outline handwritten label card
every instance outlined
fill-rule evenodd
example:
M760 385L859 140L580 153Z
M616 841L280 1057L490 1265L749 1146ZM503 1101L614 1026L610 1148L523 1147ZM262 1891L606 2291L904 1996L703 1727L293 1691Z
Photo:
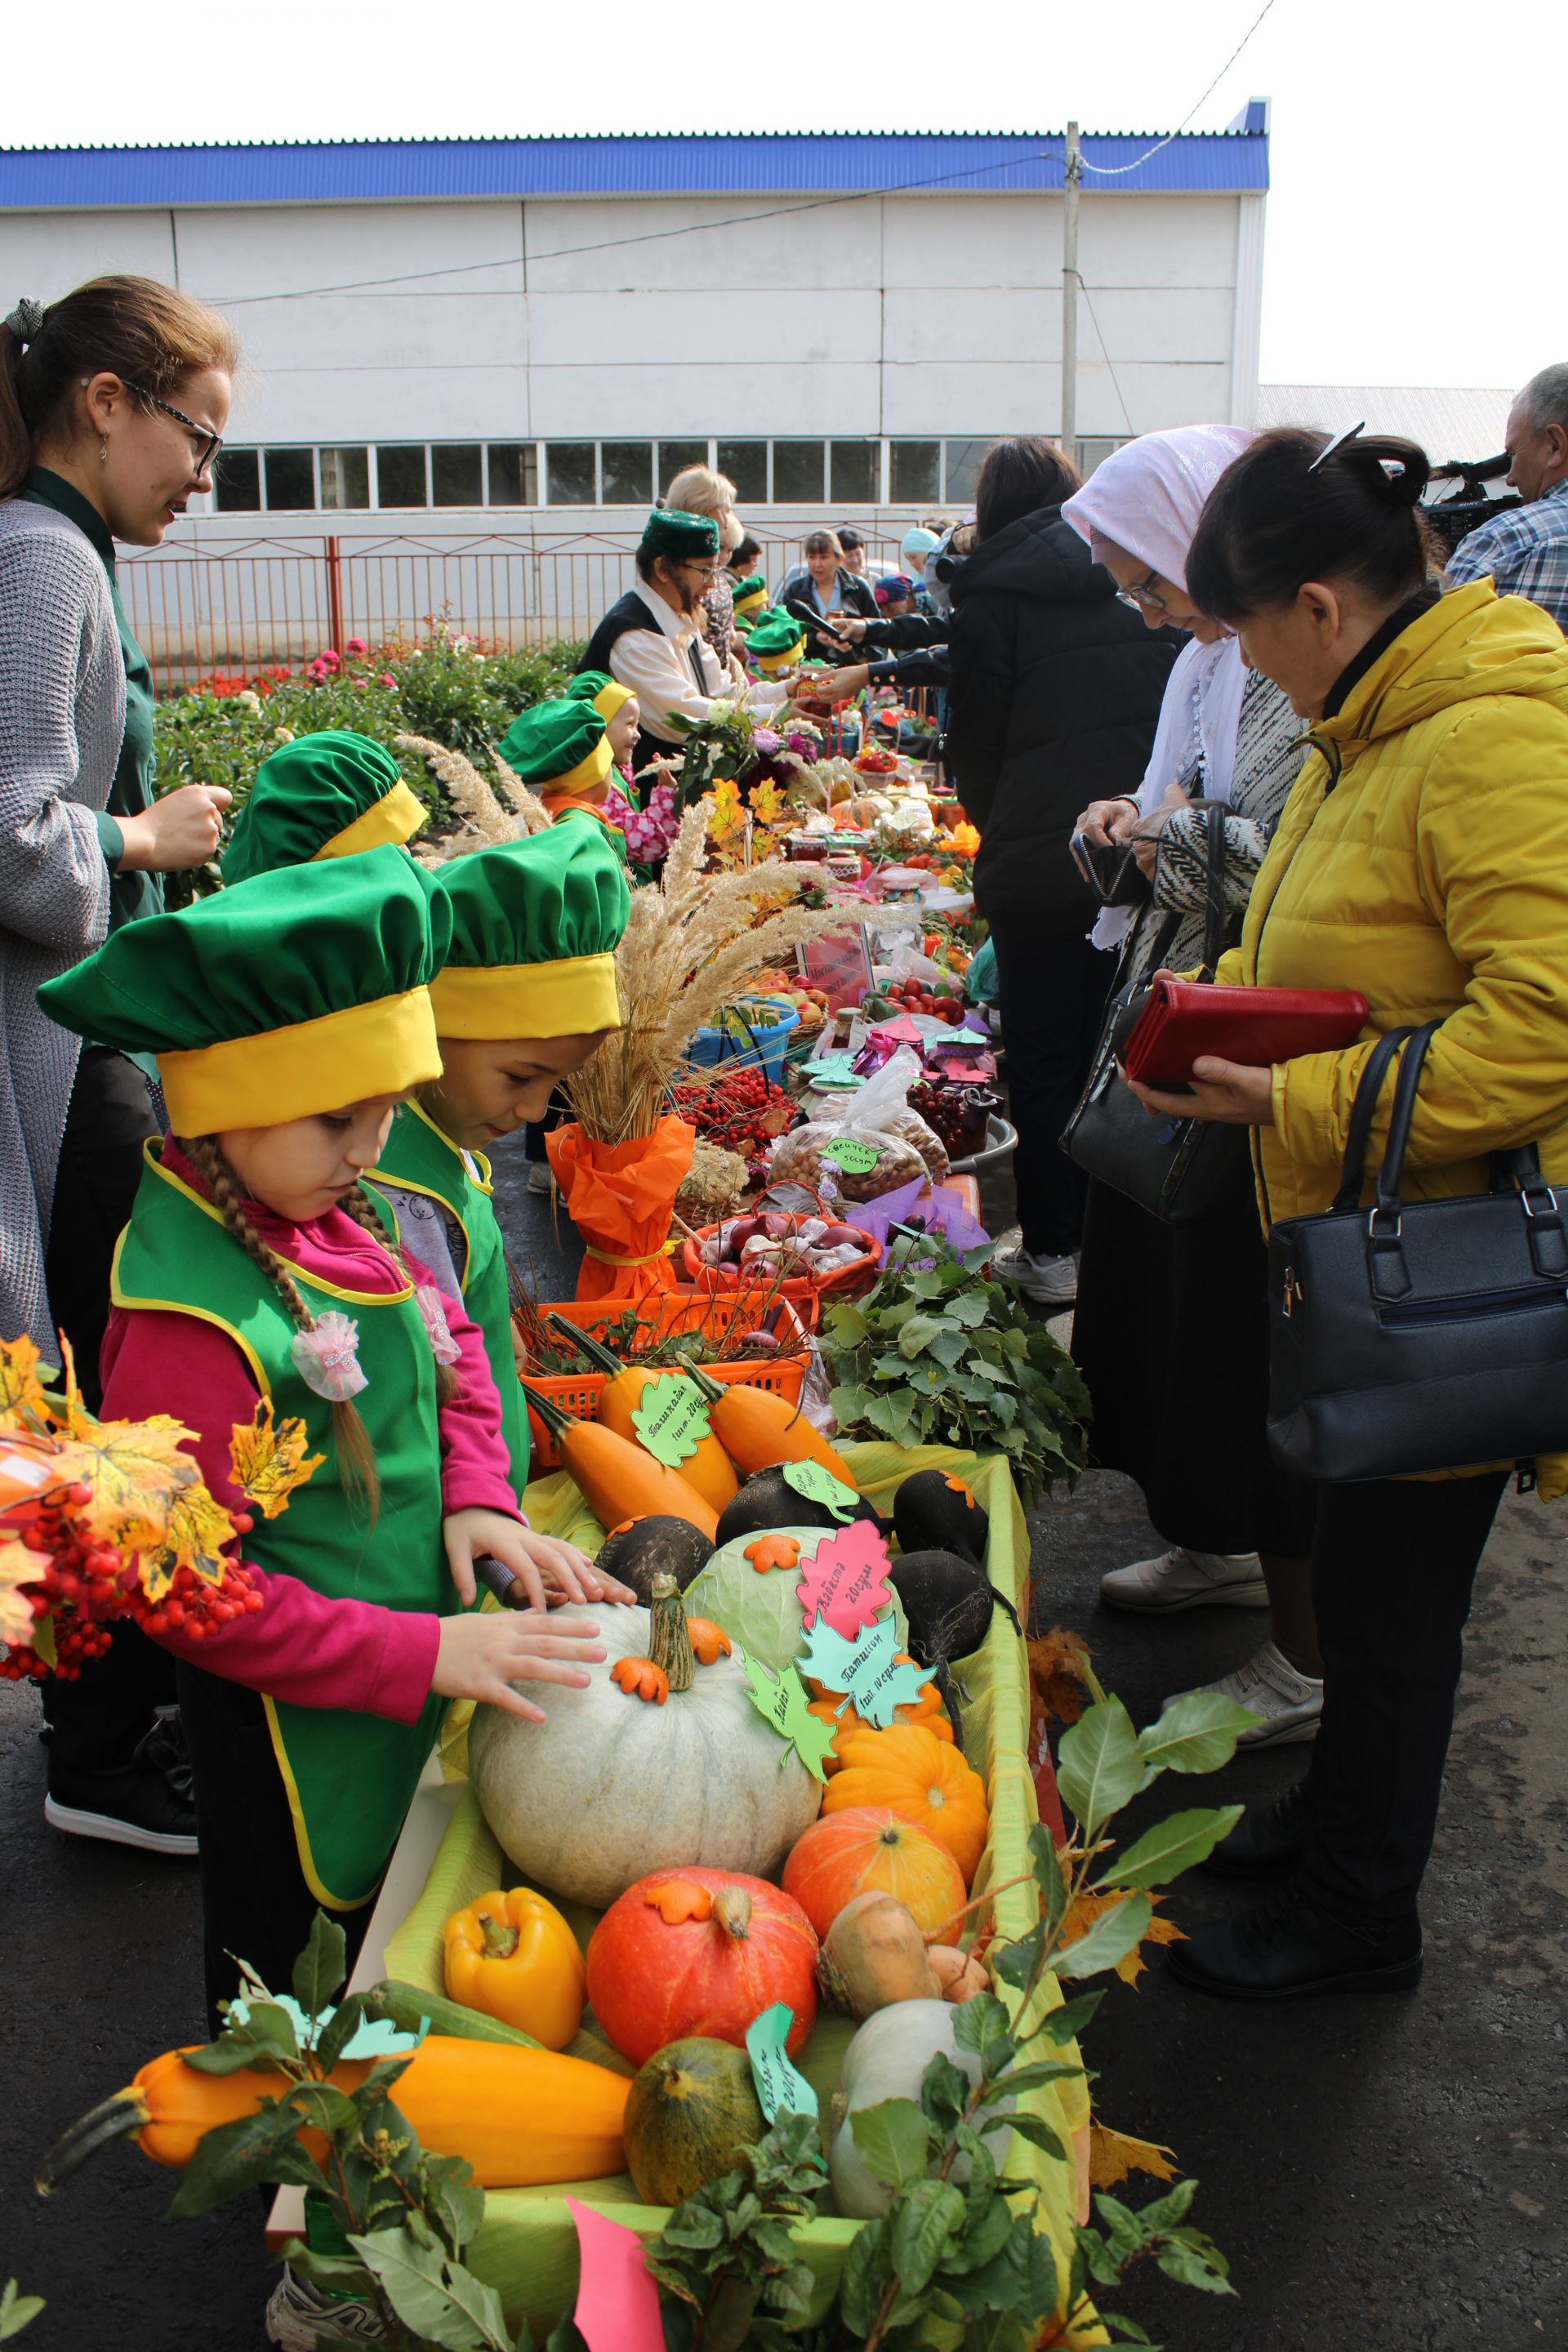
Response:
M841 1521L848 1518L858 1501L858 1492L833 1475L824 1465L809 1458L784 1464L783 1470L784 1482L805 1499L818 1503L830 1510Z
M810 1712L809 1696L795 1666L790 1664L778 1676L736 1644L733 1653L742 1668L752 1704L779 1734L789 1742L815 1779L826 1785L826 1759L833 1751L833 1727Z
M890 1563L887 1542L869 1522L857 1521L822 1540L796 1587L805 1625L809 1628L819 1615L847 1642L876 1621L889 1604L888 1580Z
M915 1703L927 1679L921 1670L906 1659L900 1660L896 1623L890 1612L853 1641L846 1641L820 1618L809 1633L805 1664L807 1674L833 1692L845 1694L862 1722L880 1730L892 1725L897 1706Z
M836 1165L845 1173L854 1175L868 1173L876 1167L881 1156L879 1148L850 1137L841 1137L836 1139L821 1150L820 1160Z
M660 1377L647 1384L630 1418L643 1446L661 1464L678 1470L710 1433L708 1404L691 1381L673 1372Z
M794 2011L786 2004L779 2001L759 2014L746 2032L746 2044L758 2098L770 2126L784 2113L818 2116L817 2093L792 2063L784 2046L794 2023Z

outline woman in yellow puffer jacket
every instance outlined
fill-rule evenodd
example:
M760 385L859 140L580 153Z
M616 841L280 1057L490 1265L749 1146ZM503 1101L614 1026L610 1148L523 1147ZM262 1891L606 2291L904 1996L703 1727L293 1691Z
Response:
M1439 1021L1420 1084L1406 1160L1407 1196L1484 1192L1488 1153L1535 1141L1548 1180L1568 1179L1568 644L1544 612L1481 581L1439 597L1415 507L1428 477L1425 454L1407 442L1281 430L1260 436L1216 485L1187 561L1194 601L1237 630L1246 659L1280 685L1309 725L1314 749L1283 813L1249 902L1242 941L1217 976L1247 985L1361 990L1372 1014L1357 1045L1258 1070L1213 1059L1196 1064L1197 1115L1251 1125L1264 1223L1327 1209L1338 1187L1351 1105L1375 1039L1387 1030ZM1389 1480L1316 1486L1313 1586L1324 1664L1323 1718L1309 1774L1278 1803L1246 1818L1215 1859L1231 1875L1296 1873L1278 1901L1173 1948L1172 1968L1186 1981L1226 1997L1278 2000L1325 1990L1404 1990L1418 1979L1423 1945L1415 1900L1434 1833L1473 1580L1508 1475L1498 1466L1431 1481ZM1375 1171L1387 1127L1392 1084L1379 1103L1367 1164ZM1137 1089L1150 1109L1192 1116L1194 1100ZM1544 1496L1568 1488L1568 1464L1540 1465Z

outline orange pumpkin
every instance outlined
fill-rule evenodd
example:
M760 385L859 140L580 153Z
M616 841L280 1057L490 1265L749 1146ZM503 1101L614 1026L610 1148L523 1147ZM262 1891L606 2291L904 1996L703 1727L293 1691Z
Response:
M622 2055L639 2067L668 2043L695 2034L744 2046L746 2030L762 2011L783 2000L795 2012L785 2048L795 2056L809 2036L816 2015L816 1937L804 1908L784 1891L752 1875L692 1865L653 1872L625 1891L610 1906L593 1933L586 1956L586 1988L598 2024Z
M844 1743L856 1733L868 1727L848 1698L830 1692L826 1685L808 1678L808 1686L814 1695L809 1711L834 1728L834 1753L823 1761L829 1779L840 1769ZM896 1723L920 1724L930 1729L939 1739L952 1743L954 1738L944 1704L934 1683L923 1684L915 1700L895 1707L894 1714ZM914 1664L906 1653L899 1653L899 1663Z
M857 1895L885 1892L905 1906L924 1933L935 1931L963 1906L966 1892L959 1868L945 1846L886 1807L859 1806L824 1813L797 1840L783 1870L783 1888L801 1906L819 1936L825 1937L838 1914Z
M897 1725L886 1730L860 1730L844 1743L840 1769L829 1782L823 1801L824 1818L842 1809L880 1805L924 1830L946 1848L962 1871L966 1887L973 1882L989 1831L988 1807L984 1781L952 1745L945 1744L923 1725Z

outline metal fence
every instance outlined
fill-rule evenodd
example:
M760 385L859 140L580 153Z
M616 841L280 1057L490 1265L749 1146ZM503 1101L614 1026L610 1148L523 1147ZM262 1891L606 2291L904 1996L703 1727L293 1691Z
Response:
M205 551L158 553L122 562L119 576L132 626L149 656L159 692L173 692L215 676L253 675L269 665L294 666L356 636L374 646L414 639L437 623L509 647L586 636L635 578L634 541L628 534L506 535L478 531L459 538L395 537L364 541L334 535L248 541ZM868 574L896 571L906 517L866 527ZM763 542L759 562L773 588L801 558L799 537Z

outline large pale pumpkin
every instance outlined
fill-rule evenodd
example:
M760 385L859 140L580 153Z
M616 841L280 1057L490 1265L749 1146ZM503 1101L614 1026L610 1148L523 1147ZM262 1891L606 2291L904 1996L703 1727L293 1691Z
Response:
M947 1924L964 1905L966 1887L958 1865L948 1849L927 1832L886 1807L861 1806L823 1813L800 1837L784 1865L782 1885L805 1910L818 1936L825 1939L840 1910L857 1895L874 1892L892 1895L910 1912L922 1932L931 1934Z
M844 1744L840 1769L829 1783L822 1806L825 1814L858 1806L882 1806L921 1827L948 1849L963 1874L966 1887L973 1883L989 1832L988 1806L984 1780L952 1745L942 1742L929 1730L918 1725L895 1725L887 1730L860 1730Z
M660 1577L652 1608L605 1608L595 1613L605 1661L587 1667L587 1686L547 1685L537 1691L548 1717L539 1724L483 1704L477 1708L468 1736L470 1776L483 1812L507 1854L530 1883L603 1908L652 1868L694 1864L774 1876L791 1847L819 1810L819 1785L753 1706L742 1668L707 1629L699 1645L712 1663L696 1665L674 1580Z
M698 2034L742 2046L747 2030L760 2013L781 2000L795 2012L785 2048L795 2056L808 2039L816 2015L817 1938L802 1906L777 1887L749 1874L686 1867L657 1872L638 1880L607 1910L590 1939L586 1965L588 1994L595 2018L618 2052L639 2066L667 2044Z

